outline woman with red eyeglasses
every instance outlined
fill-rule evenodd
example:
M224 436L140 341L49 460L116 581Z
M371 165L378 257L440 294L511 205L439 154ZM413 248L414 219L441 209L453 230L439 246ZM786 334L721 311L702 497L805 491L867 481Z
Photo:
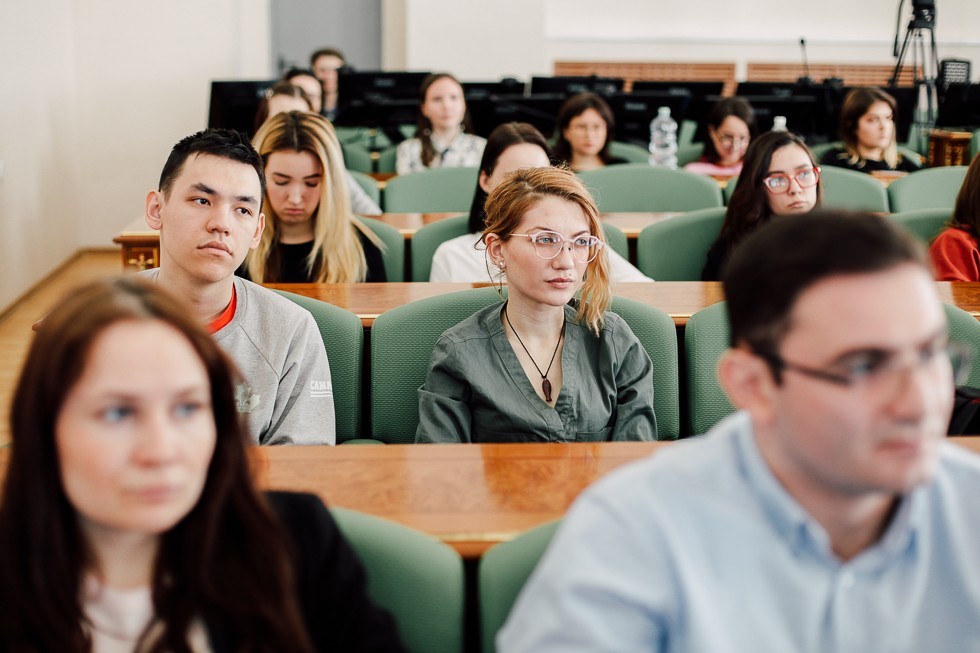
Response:
M759 226L778 216L804 214L821 205L822 189L819 169L816 165L813 154L802 140L789 132L771 131L753 140L745 155L743 169L734 192L729 202L724 221L718 237L710 249L702 273L702 281L719 281L724 264L734 247Z

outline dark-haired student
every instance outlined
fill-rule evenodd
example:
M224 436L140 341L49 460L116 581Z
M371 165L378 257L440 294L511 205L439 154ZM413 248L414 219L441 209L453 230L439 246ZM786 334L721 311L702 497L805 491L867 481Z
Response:
M691 162L684 166L685 170L699 174L723 176L737 176L741 172L746 151L756 129L756 123L752 107L744 98L733 97L722 99L713 105L707 117L707 122L709 139L705 142L703 154L698 161Z
M248 448L250 439L239 416L236 369L183 303L144 278L130 277L80 288L58 305L41 324L17 385L11 419L12 448L0 509L0 651L125 653L274 651L285 653L404 650L391 617L371 603L364 568L321 501L313 495L283 492L259 493L252 478Z
M957 197L952 218L948 227L935 239L930 248L930 254L937 280L980 282L980 248L977 243L980 236L980 154L973 159Z
M236 406L247 418L250 435L260 444L334 444L336 438L333 396L329 365L320 332L311 314L279 294L233 275L251 249L258 247L266 223L262 208L265 183L263 160L242 133L214 128L188 136L174 146L164 166L158 188L147 193L146 222L152 229L160 231L160 267L142 274L186 300L194 315L238 365L245 380L236 389Z
M948 345L946 318L921 246L887 217L826 212L770 222L746 239L734 253L723 278L732 344L718 364L719 382L739 412L718 423L709 433L612 472L578 497L517 600L496 644L501 653L661 652L666 653L818 652L835 651L906 653L980 651L980 557L975 553L980 532L980 456L946 441L960 352Z
M614 156L610 153L610 146L614 138L615 124L612 110L602 97L594 93L586 92L571 96L564 103L560 109L556 119L556 128L557 136L554 150L556 157L577 172L595 169L614 164L625 163L625 160Z
M310 57L310 68L321 83L323 88L323 104L321 113L331 121L336 116L339 95L338 90L339 71L346 66L346 58L340 50L328 47L315 50Z

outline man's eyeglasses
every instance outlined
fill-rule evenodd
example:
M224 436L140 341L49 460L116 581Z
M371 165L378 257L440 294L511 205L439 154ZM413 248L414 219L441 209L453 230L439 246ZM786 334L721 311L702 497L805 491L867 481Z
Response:
M871 389L887 394L896 391L905 372L913 371L946 360L951 366L955 383L962 384L969 374L973 351L957 341L928 344L914 352L912 360L893 352L872 350L858 354L839 364L828 368L820 369L785 361L778 353L760 354L769 364L775 372L790 371L839 386Z
M791 180L795 179L801 189L805 189L815 186L819 182L820 174L820 169L817 167L801 169L791 176L783 173L778 173L770 175L764 178L763 182L769 191L774 194L783 194L789 191L791 184Z
M539 231L532 234L512 233L511 236L517 236L529 238L534 247L536 255L545 260L550 260L558 256L562 250L567 244L573 255L580 262L587 263L593 260L605 244L599 238L589 235L582 235L569 239L554 231Z

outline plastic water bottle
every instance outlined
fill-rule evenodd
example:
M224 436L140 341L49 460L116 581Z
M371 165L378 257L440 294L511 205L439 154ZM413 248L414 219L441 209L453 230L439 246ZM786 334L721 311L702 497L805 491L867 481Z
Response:
M669 107L659 107L657 117L650 123L650 141L649 150L651 155L649 161L651 165L658 167L677 168L677 134L678 126L676 122L671 116Z
M787 132L787 120L785 116L778 115L773 117L773 124L771 130L775 132Z

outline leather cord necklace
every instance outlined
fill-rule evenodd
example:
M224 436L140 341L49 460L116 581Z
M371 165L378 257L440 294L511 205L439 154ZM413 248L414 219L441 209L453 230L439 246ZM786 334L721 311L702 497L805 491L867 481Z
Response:
M563 339L565 330L565 319L563 310L563 319L561 331L547 369L543 374L540 368L534 360L529 351L510 321L506 305L503 312L508 325L516 337L542 379L541 387L545 397L545 401L549 403L552 401L552 385L549 379L547 378L555 360L558 349Z

